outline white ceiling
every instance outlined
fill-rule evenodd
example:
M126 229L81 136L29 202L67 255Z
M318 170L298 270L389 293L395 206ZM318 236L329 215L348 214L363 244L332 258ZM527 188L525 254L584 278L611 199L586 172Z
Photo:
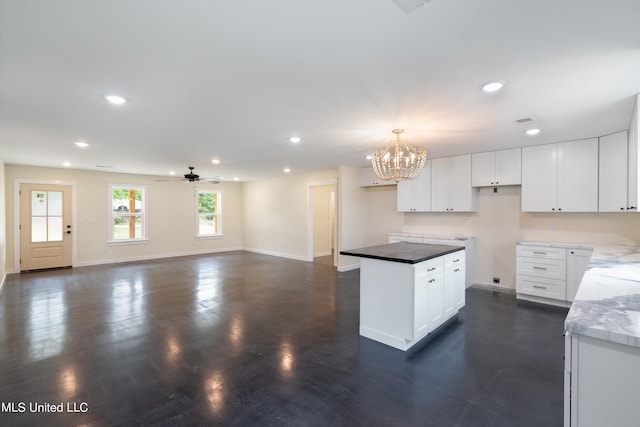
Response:
M635 94L640 92L640 1L542 0L434 0L408 15L390 0L192 1L1 1L0 6L0 155L5 163L60 167L66 160L78 169L95 169L158 175L183 174L190 164L202 175L249 180L282 175L284 166L298 173L334 168L339 165L366 166L365 154L385 146L393 128L402 127L409 142L428 148L430 158L598 136L628 128ZM535 116L543 133L529 137L513 120ZM500 93L482 93L481 84L499 79L508 83ZM124 106L113 106L102 97L116 92L129 100ZM82 151L72 144L79 139L92 144ZM287 141L292 134L303 139L297 146Z

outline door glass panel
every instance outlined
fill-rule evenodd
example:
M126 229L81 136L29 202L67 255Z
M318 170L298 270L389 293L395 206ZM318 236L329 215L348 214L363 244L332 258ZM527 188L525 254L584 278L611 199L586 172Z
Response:
M57 216L62 217L62 207L63 203L62 192L58 191L49 191L47 195L47 199L48 215L51 216Z
M31 220L32 224L31 231L31 243L63 240L63 227L62 223L63 205L63 196L61 191L48 191L36 190L31 192Z
M48 241L61 241L63 237L62 217L48 217Z
M31 206L32 216L42 216L46 215L47 210L46 191L31 191Z
M38 242L47 242L47 228L46 217L32 217L31 226L31 240L33 243Z

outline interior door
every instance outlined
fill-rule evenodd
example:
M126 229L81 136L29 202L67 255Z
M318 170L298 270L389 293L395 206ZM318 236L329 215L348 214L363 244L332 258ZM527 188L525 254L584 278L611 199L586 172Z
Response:
M63 185L31 184L20 184L20 271L72 266L71 208L71 187Z

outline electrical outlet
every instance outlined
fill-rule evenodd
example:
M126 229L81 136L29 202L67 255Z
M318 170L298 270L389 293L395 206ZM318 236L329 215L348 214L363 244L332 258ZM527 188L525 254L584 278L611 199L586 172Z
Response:
M493 279L493 283L495 284L499 284L500 282L500 278L498 277L494 277Z

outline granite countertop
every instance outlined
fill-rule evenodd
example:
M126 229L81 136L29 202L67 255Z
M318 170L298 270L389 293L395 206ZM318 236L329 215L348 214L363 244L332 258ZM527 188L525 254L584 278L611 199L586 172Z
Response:
M395 262L414 264L454 252L465 250L464 246L415 243L399 242L355 249L351 250L341 251L340 254Z
M640 246L605 246L593 245L594 253L565 321L565 331L640 348Z

